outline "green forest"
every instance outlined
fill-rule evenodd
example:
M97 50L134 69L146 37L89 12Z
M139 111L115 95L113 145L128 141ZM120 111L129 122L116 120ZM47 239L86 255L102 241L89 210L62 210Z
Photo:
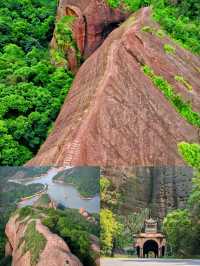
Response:
M167 250L166 257L183 258L199 258L200 254L198 247L200 246L200 165L200 145L196 144L190 144L183 142L178 145L178 149L180 154L188 165L194 169L193 187L191 192L187 201L186 207L181 209L177 209L169 212L159 226L159 230L165 234L167 241ZM101 254L104 256L114 256L114 252L121 249L122 250L126 247L132 246L135 240L134 235L140 233L143 229L144 221L149 217L150 209L143 209L139 212L134 212L127 215L121 215L120 207L123 202L123 197L122 192L115 192L118 190L110 180L103 176L102 176L100 180L101 209L100 214L101 236L100 235L101 247ZM127 255L136 255L135 250L132 248L126 251Z
M67 68L67 64L51 64L52 61L64 60L62 53L63 42L68 42L77 50L76 44L72 38L70 29L73 18L68 17L64 20L59 21L55 28L55 19L57 4L57 0L6 0L2 0L0 4L0 165L8 165L13 166L22 165L34 156L52 129L56 118L73 81L73 75ZM181 45L196 54L200 54L200 5L198 0L184 0L180 1L162 0L106 0L108 4L113 8L119 8L133 12L137 10L141 7L151 5L153 9L153 16L160 24L165 32ZM58 39L59 51L50 51L49 44L52 37L54 28ZM77 55L78 61L82 60L78 50ZM200 123L195 121L195 125Z
M118 192L116 186L107 178L101 175L100 182L101 210L100 213L100 228L101 232L100 236L101 250L101 254L104 256L114 256L115 250L122 250L126 247L130 248L125 252L129 255L135 255L135 250L133 249L134 237L135 234L140 233L143 228L145 219L149 218L149 209L145 208L139 212L133 212L126 215L122 215L120 208L124 200L123 199L122 191Z
M56 67L52 65L48 47L53 33L57 3L57 0L2 0L0 3L0 165L10 165L12 166L21 165L33 157L53 127L53 123L56 118L73 80L73 74L65 67Z
M6 261L10 262L9 258L4 258L5 251L5 247L6 239L4 231L5 231L5 226L12 212L17 208L17 204L23 196L24 197L29 196L43 189L43 185L41 184L33 184L26 186L26 185L10 182L8 182L9 178L14 175L17 171L15 167L0 167L0 265L11 265ZM30 176L32 176L39 172L37 171L39 170L34 170L30 171Z
M119 8L133 12L137 11L140 7L152 5L153 11L153 16L160 24L167 33L180 44L186 48L197 54L200 54L200 7L199 0L183 0L179 1L167 0L107 0L108 4L113 8Z
M75 186L81 195L81 196L86 197L93 197L97 194L99 193L99 184L100 168L98 167L89 167L83 166L85 167L75 167L75 168L58 173L53 179L55 181L59 181L63 182L67 184L71 184Z
M38 218L41 219L42 223L49 228L51 232L56 234L62 238L66 242L73 254L75 254L85 266L95 266L95 260L98 254L91 250L90 246L91 242L90 236L93 235L99 237L99 220L98 216L95 216L96 224L90 222L85 219L77 210L73 209L58 210L44 208L38 207L40 208L24 207L25 208L18 209L15 213L19 214L19 219L23 219L27 217L34 219ZM26 246L26 251L31 250L31 260L33 261L33 265L35 265L37 261L40 254L44 248L43 244L45 239L42 239L36 230L33 223L27 230L25 236Z
M179 143L179 151L185 160L188 165L193 167L195 171L195 176L193 179L193 189L190 195L185 209L179 209L169 213L166 217L163 222L163 229L167 237L168 244L170 247L171 255L177 256L179 257L194 258L195 256L199 257L200 253L198 248L196 248L200 246L200 191L200 145L195 144Z
M77 210L69 209L65 209L64 211L56 210L48 210L48 217L43 220L43 224L47 226L52 232L57 234L63 238L69 246L72 253L76 255L81 261L84 265L91 266L95 266L95 260L98 255L93 252L90 247L91 243L90 236L91 234L99 237L100 233L99 228L98 218L96 216L97 224L89 222L83 217L79 214Z

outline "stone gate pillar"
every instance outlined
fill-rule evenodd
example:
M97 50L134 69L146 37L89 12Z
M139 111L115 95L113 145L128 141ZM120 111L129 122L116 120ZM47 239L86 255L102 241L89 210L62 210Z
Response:
M159 245L158 250L158 258L162 257L162 249Z
M143 253L143 247L140 247L140 258L143 258L144 254Z

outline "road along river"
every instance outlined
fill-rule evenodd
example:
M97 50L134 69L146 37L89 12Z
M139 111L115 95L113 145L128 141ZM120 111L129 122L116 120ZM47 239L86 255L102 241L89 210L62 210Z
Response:
M99 195L92 197L94 198L88 199L81 197L79 193L75 187L71 185L69 185L62 183L57 183L53 182L53 177L58 173L59 169L57 168L51 168L46 174L36 178L31 179L33 180L24 181L20 181L22 183L27 185L32 184L41 183L39 184L47 185L47 189L46 193L50 196L51 199L57 203L59 203L66 207L78 209L80 208L84 208L86 210L91 213L95 213L99 212L100 208L100 199ZM37 195L29 199L26 199L22 201L18 204L18 207L22 207L32 205L35 203L40 196L38 195ZM19 182L19 180L18 181L15 182Z

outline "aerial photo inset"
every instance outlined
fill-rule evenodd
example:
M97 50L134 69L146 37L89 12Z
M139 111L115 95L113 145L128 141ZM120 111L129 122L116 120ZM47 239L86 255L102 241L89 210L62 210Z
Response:
M40 167L36 168L30 167L0 167L0 257L1 265L9 265L12 261L12 265L94 265L98 264L100 254L99 243L99 213L100 207L99 184L100 168L96 167Z

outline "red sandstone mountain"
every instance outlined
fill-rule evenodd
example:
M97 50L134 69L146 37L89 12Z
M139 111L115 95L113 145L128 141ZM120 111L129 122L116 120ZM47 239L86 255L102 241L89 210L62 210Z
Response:
M162 38L155 34L160 26L152 20L150 8L144 8L133 15L117 29L112 32L103 43L86 61L79 69L70 92L56 121L54 129L42 146L36 157L27 164L30 165L84 165L119 166L138 165L142 166L151 165L182 165L183 161L178 154L177 145L180 141L199 142L198 130L181 117L175 109L148 77L144 75L141 66L146 64L152 68L156 74L164 77L184 99L191 102L194 110L200 111L200 77L199 73L200 65L200 58L181 48L166 36ZM193 88L191 92L183 84L175 80L176 74L185 78ZM175 54L165 53L164 44L169 44L175 47ZM143 30L146 26L150 27L148 31Z
M38 232L46 239L46 244L44 250L42 250L37 263L37 266L45 266L49 265L53 266L55 265L64 266L68 265L73 266L82 266L82 264L77 257L74 256L65 242L57 235L50 232L48 228L43 225L39 219L37 219L35 227ZM6 226L6 234L8 241L6 247L6 255L12 256L12 266L28 266L32 265L31 262L31 255L30 251L24 252L25 243L23 239L24 235L26 234L26 230L29 223L33 221L30 217L27 217L22 220L19 219L18 214L10 218Z
M41 266L82 266L82 264L78 258L71 253L70 249L64 240L56 234L54 234L45 226L41 222L40 218L35 219L28 216L22 219L18 214L11 216L6 226L5 232L7 237L7 241L5 253L5 256L12 256L12 266L32 266L31 259L34 254L31 254L31 251L27 248L27 244L24 239L27 233L26 231L29 224L35 221L35 227L36 231L42 235L46 239L46 243L44 247L39 255L39 257L34 265ZM99 257L100 251L99 240L95 235L90 235L90 239L91 243L90 248L93 253L96 254L95 265L98 266L100 265L100 261Z
M57 11L57 21L62 17L68 15L72 15L76 17L75 22L73 26L73 36L82 55L85 59L89 56L101 45L103 41L112 30L117 27L123 21L127 18L128 14L123 12L119 9L112 9L108 6L104 0L60 0L59 5ZM72 47L69 51L66 52L69 66L73 71L77 71L77 63L76 54ZM57 46L55 33L51 43L51 47L56 48Z

